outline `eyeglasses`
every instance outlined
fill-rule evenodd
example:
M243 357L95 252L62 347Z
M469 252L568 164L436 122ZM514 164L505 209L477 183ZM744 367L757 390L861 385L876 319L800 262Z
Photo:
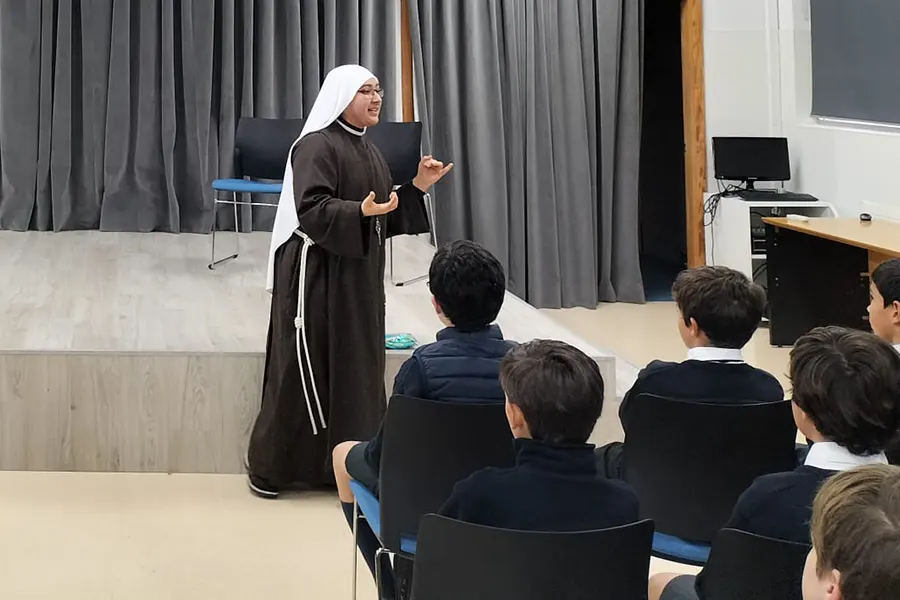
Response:
M366 96L371 97L375 94L382 98L384 97L384 90L381 88L362 88L356 93Z

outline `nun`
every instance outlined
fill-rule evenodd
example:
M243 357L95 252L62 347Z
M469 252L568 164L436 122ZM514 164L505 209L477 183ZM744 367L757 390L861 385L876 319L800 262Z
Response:
M452 168L428 156L422 158L412 182L393 182L386 160L364 134L379 121L383 92L376 76L359 65L343 65L332 70L325 79L301 133L289 151L272 237L267 272L267 288L272 295L261 407L252 431L247 456L248 479L251 491L261 497L276 498L280 491L300 485L319 487L334 485L330 454L335 445L345 440L368 439L376 433L387 404L384 389L385 351L385 293L384 288L385 240L394 235L428 233L429 223L423 200L425 192Z

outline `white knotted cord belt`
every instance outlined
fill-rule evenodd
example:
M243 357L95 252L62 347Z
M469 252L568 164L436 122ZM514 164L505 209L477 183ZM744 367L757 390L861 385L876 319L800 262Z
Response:
M320 423L323 430L327 428L320 399L315 380L308 346L307 333L305 325L305 292L307 265L309 249L315 244L310 238L298 229L293 232L302 238L303 242L301 252L300 269L298 289L298 301L297 314L294 320L297 357L303 391L307 406L312 430L314 435L318 435L318 430L312 407L313 398L316 405ZM310 386L312 390L312 399L307 386L303 360L305 355L310 378Z

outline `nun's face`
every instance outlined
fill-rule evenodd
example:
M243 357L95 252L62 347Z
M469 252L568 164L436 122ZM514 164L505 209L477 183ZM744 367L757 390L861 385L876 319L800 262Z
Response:
M373 126L378 123L382 104L382 98L383 92L377 78L371 78L361 86L351 103L343 113L343 119L352 125L360 128Z

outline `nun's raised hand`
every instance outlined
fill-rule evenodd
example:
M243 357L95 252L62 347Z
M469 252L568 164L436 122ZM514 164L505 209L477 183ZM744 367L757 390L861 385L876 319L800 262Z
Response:
M445 166L442 162L435 159L429 155L425 155L420 161L417 175L413 181L413 183L420 191L427 192L430 187L439 181L454 167L453 163L450 163Z
M361 207L362 214L367 217L384 215L391 212L397 208L398 204L398 198L396 193L392 192L388 203L377 203L375 200L376 196L373 190L362 202Z

